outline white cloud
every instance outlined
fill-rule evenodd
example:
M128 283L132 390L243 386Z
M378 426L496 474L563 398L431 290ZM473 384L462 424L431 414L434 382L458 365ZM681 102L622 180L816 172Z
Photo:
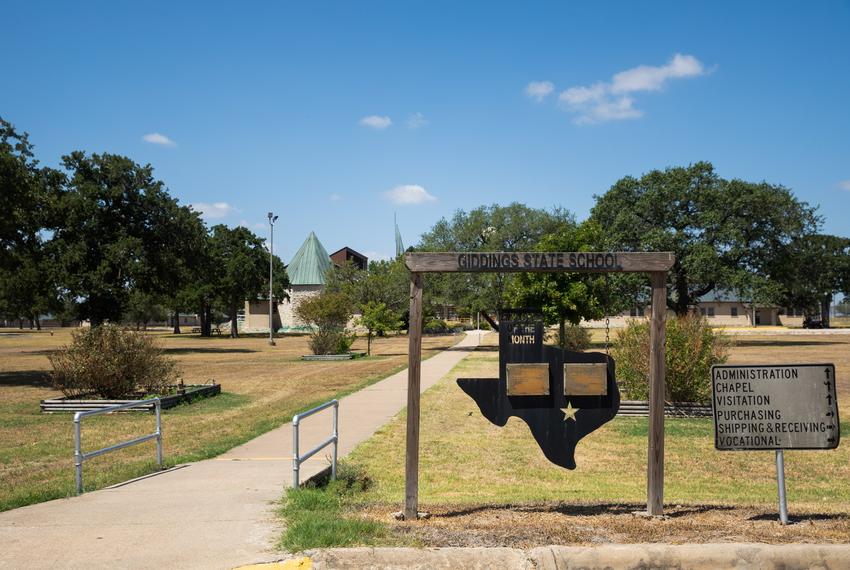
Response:
M428 192L420 185L400 185L384 193L385 198L398 205L416 205L431 202L436 202L437 198Z
M406 123L409 129L417 129L426 126L429 122L422 113L416 112L409 116Z
M535 81L528 84L525 89L526 96L538 102L540 102L554 91L554 86L552 82L548 81Z
M850 179L849 179L838 182L837 186L841 189L846 191L850 191Z
M614 75L611 86L611 92L615 94L628 93L638 91L656 91L662 89L667 80L700 76L705 73L705 68L699 60L690 55L677 54L664 66L653 66L641 65Z
M386 116L370 115L360 119L359 124L362 126L378 130L382 130L387 128L392 125L392 121L390 117Z
M363 253L370 261L383 261L392 259L392 256L386 253L379 252L374 250L368 250Z
M145 134L142 138L143 141L153 144L164 146L176 146L176 143L168 137L159 133L155 132L153 133Z
M568 88L559 94L559 102L565 109L575 115L574 122L578 124L592 124L615 120L631 119L641 117L644 112L634 108L632 93L659 91L664 87L668 80L702 76L708 72L703 64L693 56L676 53L667 64L660 66L641 65L615 74L610 82L597 82L589 86L577 86Z
M329 200L333 202L336 202L341 200L342 199L342 195L338 193L333 193L329 195Z
M204 218L211 219L219 219L224 218L235 212L239 212L238 209L226 202L219 202L211 203L199 202L191 204L191 205L194 210L200 212Z
M580 115L574 120L578 124L593 124L607 121L628 119L641 117L643 113L633 107L633 99L629 97L623 97L612 100L602 100L591 105Z

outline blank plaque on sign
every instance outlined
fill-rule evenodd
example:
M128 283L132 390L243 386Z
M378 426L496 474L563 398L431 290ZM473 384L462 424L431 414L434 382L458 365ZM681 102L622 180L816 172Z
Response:
M508 363L506 366L507 396L542 396L550 394L549 383L549 367L548 363Z
M607 396L607 363L564 363L564 396Z

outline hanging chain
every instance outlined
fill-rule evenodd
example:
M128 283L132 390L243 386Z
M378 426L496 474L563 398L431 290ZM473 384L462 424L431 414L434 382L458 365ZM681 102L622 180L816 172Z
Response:
M610 302L610 285L609 274L605 273L605 305L604 309L605 317L605 352L606 356L609 356L610 332L610 319L608 313Z

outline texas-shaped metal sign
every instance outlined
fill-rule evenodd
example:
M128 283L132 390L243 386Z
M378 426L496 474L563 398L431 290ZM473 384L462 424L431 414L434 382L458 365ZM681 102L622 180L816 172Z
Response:
M458 378L457 383L464 392L475 400L482 414L494 424L503 427L511 416L518 417L528 425L534 438L549 461L567 469L576 469L574 453L578 441L615 417L619 407L620 397L615 378L615 363L611 357L603 353L570 351L543 344L544 329L541 318L532 311L515 309L501 311L499 322L499 378Z

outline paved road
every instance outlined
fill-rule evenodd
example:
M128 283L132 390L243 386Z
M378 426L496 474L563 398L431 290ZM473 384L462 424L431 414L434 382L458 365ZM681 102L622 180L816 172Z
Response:
M190 464L79 497L56 500L0 513L0 568L227 568L276 558L272 548L279 532L272 512L286 485L291 485L291 424L286 424L217 458ZM406 406L406 370L340 400L340 457L347 454ZM438 354L422 363L422 391L428 389L455 366L479 340L477 332L470 333L454 348ZM300 433L302 449L309 449L330 435L330 409L305 420ZM320 471L328 464L321 452L302 466L302 480ZM164 429L167 437L167 413L164 417Z

